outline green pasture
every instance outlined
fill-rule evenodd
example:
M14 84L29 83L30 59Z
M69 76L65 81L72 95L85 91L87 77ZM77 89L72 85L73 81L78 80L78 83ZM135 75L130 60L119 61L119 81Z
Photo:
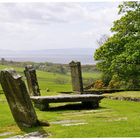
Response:
M46 94L50 94L45 91L48 89L50 90L50 92L70 91L72 90L71 84L71 80L70 73L64 75L64 74L53 73L49 72L39 71L37 69L37 76L40 88L42 90L43 96L46 92ZM89 73L83 72L85 73L82 73L83 78L89 78L98 79L102 76L101 75L100 73ZM14 68L17 72L18 73L23 76L23 80L25 80L26 82L24 75L23 70L24 72L24 68L16 67L11 67ZM0 65L0 70L7 68L12 68L9 66ZM1 91L1 86L0 89Z

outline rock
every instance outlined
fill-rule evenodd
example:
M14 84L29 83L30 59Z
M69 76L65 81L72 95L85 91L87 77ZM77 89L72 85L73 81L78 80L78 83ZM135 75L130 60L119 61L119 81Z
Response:
M48 137L48 134L46 133L41 132L37 131L36 132L32 132L24 135L20 135L12 137L13 138L31 138L29 139L34 138L44 138Z

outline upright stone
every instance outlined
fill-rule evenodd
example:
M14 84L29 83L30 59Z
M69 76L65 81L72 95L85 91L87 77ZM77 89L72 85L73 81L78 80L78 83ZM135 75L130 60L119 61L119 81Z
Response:
M83 90L83 84L82 79L81 66L80 62L75 62L73 61L69 63L69 64L71 71L71 75L72 85L73 91L82 92Z
M0 72L0 82L3 89L4 93L6 97L10 108L13 116L15 120L19 127L30 127L39 125L39 120L38 122L37 116L32 104L28 93L24 82L22 79L22 77L16 73L17 72L12 69L8 69L10 70L4 70Z
M27 81L29 92L30 95L35 96L40 96L40 92L39 85L37 79L36 72L35 68L31 65L27 65L25 68L25 71L24 71Z

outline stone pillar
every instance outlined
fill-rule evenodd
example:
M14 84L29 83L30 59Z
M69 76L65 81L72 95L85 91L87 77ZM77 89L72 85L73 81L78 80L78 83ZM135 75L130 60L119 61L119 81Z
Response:
M24 72L26 77L29 91L29 94L33 96L40 96L40 92L39 85L37 79L36 72L35 68L31 65L27 65L25 68Z
M17 72L12 69L8 69L10 70L4 70L0 72L0 82L3 89L4 93L6 97L10 108L13 116L15 120L19 127L30 127L39 125L39 120L38 122L37 116L30 99L29 95L27 91L26 86L21 76L16 73Z
M83 84L82 79L81 66L80 62L75 62L73 61L69 63L69 64L71 71L71 75L72 85L73 91L82 92L83 92Z

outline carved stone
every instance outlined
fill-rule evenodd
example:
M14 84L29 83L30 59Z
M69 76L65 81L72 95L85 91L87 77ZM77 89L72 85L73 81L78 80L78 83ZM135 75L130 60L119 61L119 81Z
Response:
M71 75L72 85L73 91L82 92L83 90L83 84L82 79L81 66L80 62L75 62L73 61L70 63L69 64L71 71Z
M25 71L24 71L27 81L29 92L30 95L36 96L40 96L40 92L39 85L37 79L36 72L35 68L31 65L27 65L25 68Z
M37 116L32 104L28 93L24 82L22 79L22 77L16 73L17 72L12 69L8 69L10 70L4 70L0 72L0 82L3 89L4 93L6 97L10 108L13 116L15 120L19 127L30 127L39 125L39 120L38 122Z

